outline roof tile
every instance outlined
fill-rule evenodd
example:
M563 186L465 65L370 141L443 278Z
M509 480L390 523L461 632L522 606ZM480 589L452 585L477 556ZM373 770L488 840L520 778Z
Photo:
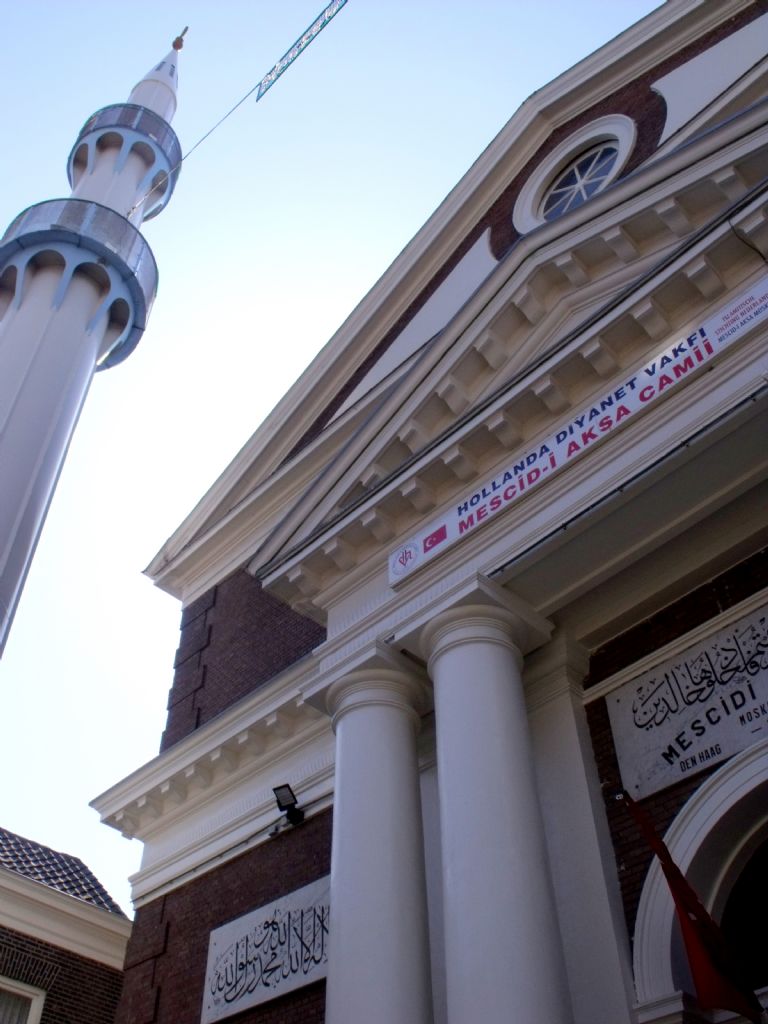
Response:
M77 857L57 851L0 827L0 868L5 868L66 894L123 917L126 915L86 865Z

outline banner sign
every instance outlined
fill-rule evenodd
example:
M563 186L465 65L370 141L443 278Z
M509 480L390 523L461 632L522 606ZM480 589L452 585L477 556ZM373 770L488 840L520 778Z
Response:
M768 277L763 277L689 335L678 339L658 354L629 379L597 398L588 406L534 446L522 451L507 467L399 547L389 556L389 583L395 584L503 511L611 434L629 419L644 411L669 392L682 386L690 376L758 323L768 318Z
M271 903L213 930L210 936L201 1024L218 1021L315 981L326 976L329 909L329 877L327 876Z
M259 84L256 99L257 103L277 80L316 37L341 8L346 4L347 0L333 0L321 13L277 63L264 77Z
M763 607L622 686L606 699L623 785L632 797L644 797L768 737L768 607Z

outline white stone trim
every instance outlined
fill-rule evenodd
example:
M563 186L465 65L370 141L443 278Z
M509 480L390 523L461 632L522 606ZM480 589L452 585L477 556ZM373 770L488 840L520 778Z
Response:
M514 226L522 235L529 232L546 222L540 210L546 191L557 176L569 163L587 150L603 142L615 143L618 150L617 160L601 191L617 178L625 165L634 147L637 132L635 122L625 115L613 114L596 119L571 134L542 159L523 186L515 203L512 216Z
M160 804L156 819L139 823L137 835L145 844L140 870L131 877L132 899L137 908L168 891L269 840L271 832L282 824L283 818L276 805L272 786L285 782L290 783L308 817L331 806L334 768L333 743L330 721L326 720L319 729L300 742L295 738L286 742L281 756L266 756L259 765L246 771L230 769L212 785L188 792L184 803L177 807Z
M651 88L662 96L667 106L667 119L658 145L661 145L710 105L740 78L765 59L765 35L768 28L768 15L763 15L653 82Z
M581 700L581 682L588 670L588 651L564 632L557 632L551 642L527 657L524 672L527 706L550 868L557 898L557 908L575 1021L610 1021L614 1024L631 1024L634 998L630 951L615 862L591 741ZM585 934L590 936L590 942L582 941Z
M104 820L130 838L141 835L157 816L148 804L181 804L196 791L215 791L217 774L233 775L235 767L241 773L247 768L250 773L266 760L273 761L288 749L327 727L316 710L305 703L298 683L313 673L314 659L310 657L301 660L199 729L172 746L94 799L91 804ZM192 769L206 769L190 786ZM201 785L204 774L208 784Z
M402 330L392 344L358 384L331 419L338 419L374 387L401 367L403 363L449 323L462 306L495 268L498 262L490 250L490 229L487 229L451 271Z
M0 867L0 925L118 970L122 970L126 948L131 929L131 921L6 869Z

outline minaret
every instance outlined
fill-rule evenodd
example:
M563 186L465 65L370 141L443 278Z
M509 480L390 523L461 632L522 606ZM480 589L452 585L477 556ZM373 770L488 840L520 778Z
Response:
M94 372L116 365L131 353L141 339L155 295L158 275L153 254L138 229L143 221L158 214L170 199L179 171L182 150L170 124L176 108L177 58L183 39L179 36L169 54L135 86L126 103L106 107L93 114L84 125L69 156L68 168L71 196L35 204L16 217L0 241L0 654L3 648L59 474Z

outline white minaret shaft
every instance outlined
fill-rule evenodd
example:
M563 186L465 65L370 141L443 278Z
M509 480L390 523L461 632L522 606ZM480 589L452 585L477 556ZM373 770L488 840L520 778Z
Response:
M126 358L141 338L155 294L158 274L152 253L138 229L142 221L160 212L172 195L181 159L180 145L169 123L176 109L178 38L171 53L134 87L128 103L101 109L86 122L69 157L70 198L48 201L29 208L15 219L0 242L0 653L4 645L64 458L95 370L112 366Z

